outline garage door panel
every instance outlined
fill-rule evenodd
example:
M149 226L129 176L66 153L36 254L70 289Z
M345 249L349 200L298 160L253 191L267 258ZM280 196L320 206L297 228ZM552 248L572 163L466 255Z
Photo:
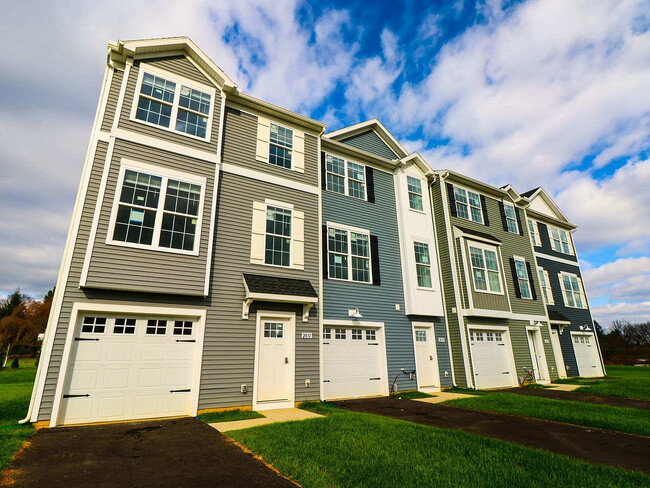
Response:
M580 376L587 377L595 377L601 375L600 370L598 353L593 335L587 334L573 334L572 337L574 350L578 367L578 372Z
M104 373L103 383L102 384L103 388L109 389L118 388L123 389L128 387L129 379L129 369L119 369L115 370L106 370Z
M77 370L72 372L70 383L70 390L80 390L93 389L97 386L98 373L100 373L96 370Z
M137 416L150 416L155 415L158 411L159 395L137 395L134 400L134 414Z
M469 333L470 345L476 388L494 388L511 386L515 385L513 366L512 351L508 336L506 331L497 331L489 329L476 329L472 328Z
M150 368L146 369L139 369L138 376L137 387L159 387L162 383L162 377L163 373L162 369L153 369Z
M165 350L165 345L156 343L147 342L143 343L142 360L145 361L160 361L164 360Z

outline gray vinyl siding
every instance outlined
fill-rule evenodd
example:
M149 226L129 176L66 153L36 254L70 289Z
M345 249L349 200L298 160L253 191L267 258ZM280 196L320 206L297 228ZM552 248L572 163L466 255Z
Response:
M378 238L381 283L380 287L370 284L325 279L323 283L323 294L324 320L349 320L348 309L359 308L364 321L384 322L388 369L388 387L398 375L397 390L410 390L416 388L416 383L401 372L400 368L410 371L415 370L415 363L411 321L405 315L405 304L403 290L396 204L392 174L376 169L374 175L376 203L371 203L325 190L322 195L323 215L323 224L330 222L367 229ZM400 304L400 311L395 310L395 304Z
M538 256L537 259L537 264L548 272L550 285L553 293L554 305L547 305L548 310L558 312L565 316L571 324L565 327L562 334L558 334L566 370L568 376L577 376L580 374L571 337L571 332L580 331L580 326L588 325L593 331L594 327L589 309L580 309L565 306L558 275L562 271L575 274L582 279L579 265L574 266Z
M104 115L101 126L102 131L110 132L114 119L119 97L120 89L123 81L124 71L114 69L107 99Z
M550 231L547 224L542 222L538 221L538 225L541 243L541 247L537 247L535 248L537 252L541 252L548 255L571 261L575 261L577 264L577 259L575 255L566 254L561 252L556 251L552 248L550 240ZM569 233L568 229L566 233Z
M213 102L214 106L210 142L203 141L185 135L135 121L129 120L133 104L137 102L137 95L134 99L140 67L140 63L136 61L130 70L118 127L140 134L158 138L162 140L214 153L217 151L219 128L219 116L221 108L221 97L219 88L215 88L216 92ZM188 77L185 69L177 70L177 65L184 64L180 61L186 62L185 66L188 70L192 69L200 74L188 60L176 60L172 62L158 61L159 67L169 71L171 75L177 74ZM152 62L148 59L147 64ZM213 85L205 80L208 84Z
M256 160L257 134L257 128L258 118L254 115L226 106L224 125L225 131L223 146L223 161L227 164L233 164L288 180L318 186L319 161L317 145L319 140L311 134L305 134L305 163L304 173L299 172Z
M466 288L466 280L470 282L471 294L474 308L486 310L510 311L510 306L508 302L508 298L505 293L499 294L484 293L475 290L471 270L470 246L473 241L464 240L464 247L465 255L467 258L467 277L464 269L460 270L463 277L463 288ZM507 283L504 273L504 269L500 270L502 283ZM509 265L504 262L504 267L508 269ZM457 250L461 244L457 241Z
M375 131L370 130L339 141L388 159L398 159L398 157L382 140Z
M151 65L156 68L175 73L192 81L207 85L214 85L189 59L182 55L159 58L142 60L142 62ZM134 64L139 62L137 60Z
M210 226L212 220L211 211L214 186L215 164L124 141L118 139L115 144L106 187L103 197L98 227L91 257L86 286L92 288L138 291L144 292L195 295L204 295L204 291ZM116 193L120 191L119 181L120 162L122 158L138 161L207 178L200 234L199 256L196 256L144 249L138 249L106 243L109 230L109 222Z

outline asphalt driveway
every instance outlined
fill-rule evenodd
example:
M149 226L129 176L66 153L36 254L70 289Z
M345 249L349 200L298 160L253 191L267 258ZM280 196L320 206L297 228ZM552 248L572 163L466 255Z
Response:
M264 487L295 488L295 484L282 477L251 454L244 451L215 429L196 419L186 418L162 421L122 423L94 426L48 429L38 431L10 465L1 484L8 483L13 487L40 487L57 488L94 487L98 488L127 487Z

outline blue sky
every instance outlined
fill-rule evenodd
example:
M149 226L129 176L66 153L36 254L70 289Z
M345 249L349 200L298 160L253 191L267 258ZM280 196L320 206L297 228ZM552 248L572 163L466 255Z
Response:
M108 40L188 35L247 93L327 122L332 130L376 116L408 149L421 152L434 168L450 168L497 185L511 183L522 192L542 184L579 228L575 237L595 318L606 324L615 319L650 320L650 1L646 0L533 0L516 2L459 0L444 2L308 2L289 0L269 2L196 0L147 2L142 0L37 2L26 0L5 5L0 23L3 34L17 41L0 55L0 210L0 295L18 287L38 297L55 283L97 103Z

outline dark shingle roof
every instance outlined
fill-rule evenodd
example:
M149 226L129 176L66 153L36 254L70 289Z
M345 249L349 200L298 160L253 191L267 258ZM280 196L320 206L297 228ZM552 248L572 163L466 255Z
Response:
M526 197L526 198L530 196L537 191L540 187L537 187L525 192L524 192L520 194L522 197Z
M550 310L549 309L548 314L550 321L571 322L564 315L556 311Z
M497 242L502 242L501 240L489 234L458 226L456 226L458 229L467 234L472 235L479 237Z
M281 295L299 296L308 297L318 297L317 293L309 280L304 280L249 274L243 274L248 289L252 293L261 293Z

